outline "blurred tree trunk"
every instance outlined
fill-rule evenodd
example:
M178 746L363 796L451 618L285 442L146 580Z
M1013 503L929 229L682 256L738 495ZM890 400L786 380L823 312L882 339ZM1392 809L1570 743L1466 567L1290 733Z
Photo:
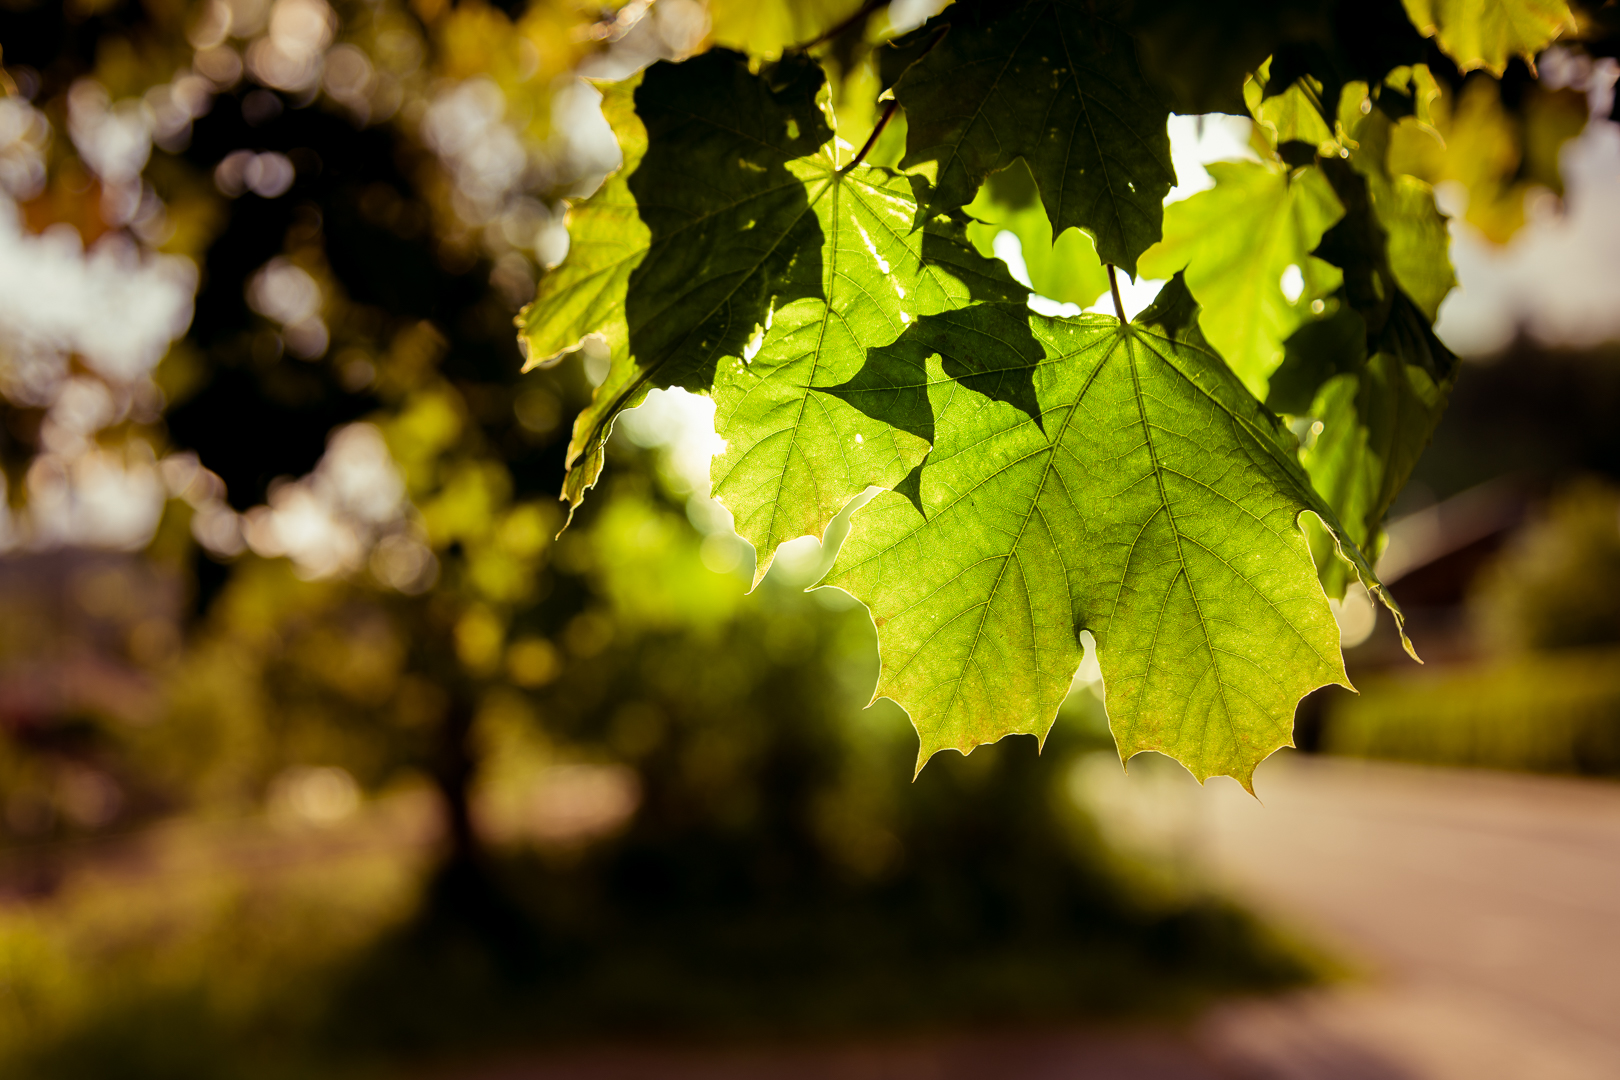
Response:
M470 688L459 678L451 688L450 705L443 721L432 771L443 802L448 849L446 859L450 865L469 865L478 862L481 848L471 816L471 786L477 766L469 744L471 730L477 706Z
M430 595L405 599L406 622L418 628L412 635L410 668L444 694L444 708L429 736L431 741L420 748L421 760L440 794L447 847L446 867L469 867L481 862L482 848L474 826L471 803L471 790L478 765L470 740L479 700L477 681L469 677L458 660L454 629L459 612L456 605Z

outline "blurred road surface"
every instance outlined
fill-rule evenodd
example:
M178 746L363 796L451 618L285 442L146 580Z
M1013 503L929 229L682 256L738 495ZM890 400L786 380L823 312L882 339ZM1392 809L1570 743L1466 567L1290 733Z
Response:
M1189 1032L1142 1030L1000 1034L821 1049L701 1051L604 1048L462 1072L463 1080L820 1080L977 1080L981 1078L1137 1080L1615 1080L1620 1077L1620 784L1414 767L1284 754L1259 770L1257 802L1223 779L1200 789L1181 770L1138 761L1128 779L1106 758L1084 764L1076 788L1104 814L1103 826L1122 844L1147 848L1188 879L1213 878L1287 927L1334 950L1360 970L1344 984L1275 1001L1237 1002L1218 1009Z
M1260 769L1256 784L1263 806L1223 781L1193 795L1190 827L1204 830L1200 856L1239 896L1365 965L1365 982L1274 1004L1237 1006L1212 1017L1203 1034L1220 1059L1243 1063L1251 1076L1296 1078L1402 1077L1417 1080L1613 1080L1620 1077L1620 784L1474 771L1455 771L1287 754Z

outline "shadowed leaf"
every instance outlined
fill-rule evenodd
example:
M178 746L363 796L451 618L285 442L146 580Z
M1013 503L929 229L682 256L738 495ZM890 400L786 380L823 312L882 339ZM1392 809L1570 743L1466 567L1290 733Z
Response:
M1168 110L1139 71L1133 39L1120 28L1092 14L1087 4L1048 0L1021 5L957 4L941 17L947 31L934 48L904 71L893 89L908 117L907 153L901 167L932 170L933 191L921 219L969 204L985 178L1021 157L1028 163L1056 236L1075 226L1093 235L1099 257L1134 274L1138 255L1160 237L1163 198L1174 182L1166 125Z

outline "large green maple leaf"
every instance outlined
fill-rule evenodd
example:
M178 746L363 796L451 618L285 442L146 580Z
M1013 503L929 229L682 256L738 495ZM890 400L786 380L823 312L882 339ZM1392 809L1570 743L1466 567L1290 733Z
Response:
M1076 0L1040 0L1020 5L979 3L954 5L939 18L944 36L901 75L893 90L908 116L907 151L901 167L932 172L932 192L920 212L922 220L970 203L986 177L1023 157L1035 179L1056 237L1075 226L1093 235L1099 257L1134 274L1138 255L1159 238L1164 197L1175 182L1166 127L1168 108L1141 74L1132 37Z
M1572 12L1564 0L1404 0L1406 10L1417 29L1427 37L1433 37L1463 72L1481 68L1500 78L1510 59L1517 56L1534 65L1534 57L1559 36L1576 28Z
M1199 778L1226 773L1249 787L1256 764L1290 742L1294 709L1300 697L1323 684L1347 684L1334 624L1299 519L1308 510L1340 528L1299 467L1292 437L1185 327L1192 309L1178 278L1161 304L1130 326L1105 315L1053 320L1009 304L985 304L920 320L893 348L874 351L854 397L874 412L916 425L925 404L932 417L933 451L900 491L882 493L855 515L851 532L827 580L865 602L878 628L882 667L877 693L905 706L920 734L919 766L940 749L970 749L1016 731L1045 737L1081 657L1080 631L1095 634L1113 731L1123 759L1148 749L1174 756ZM1374 592L1382 592L1357 549L1344 547Z

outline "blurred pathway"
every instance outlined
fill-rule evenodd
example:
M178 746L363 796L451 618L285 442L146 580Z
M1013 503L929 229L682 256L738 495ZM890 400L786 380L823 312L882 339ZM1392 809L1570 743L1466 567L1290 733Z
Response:
M1242 899L1360 966L1355 981L1279 1000L1235 1003L1218 1009L1191 1032L1143 1030L990 1035L826 1049L705 1051L600 1050L462 1072L460 1080L977 1080L981 1078L1120 1080L1620 1080L1620 784L1411 767L1286 754L1262 767L1257 782L1263 806L1223 779L1200 789L1182 770L1141 762L1125 778L1112 759L1098 758L1079 769L1080 786L1119 843L1149 848L1190 879L1213 877Z
M825 1048L734 1050L607 1050L577 1053L457 1074L465 1080L1075 1080L1228 1080L1235 1075L1208 1061L1190 1041L1157 1032L1097 1034L1065 1033L985 1036Z
M1203 1033L1219 1059L1244 1063L1252 1076L1294 1078L1407 1077L1431 1080L1613 1080L1620 1077L1620 784L1285 755L1260 769L1257 784L1263 807L1226 782L1198 791L1183 805L1194 851L1238 896L1364 963L1369 979L1356 987L1324 991L1282 1003L1234 1006L1211 1018Z

